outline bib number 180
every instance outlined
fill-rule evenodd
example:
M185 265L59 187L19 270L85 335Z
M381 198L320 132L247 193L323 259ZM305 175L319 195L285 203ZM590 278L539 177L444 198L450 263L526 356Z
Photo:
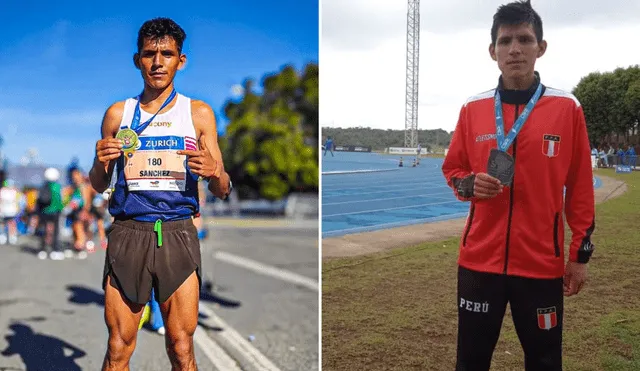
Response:
M148 161L149 165L154 166L158 166L162 165L162 159L160 158L148 158Z

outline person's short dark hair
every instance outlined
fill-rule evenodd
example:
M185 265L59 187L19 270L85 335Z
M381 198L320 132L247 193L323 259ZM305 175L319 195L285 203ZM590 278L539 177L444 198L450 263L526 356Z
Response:
M178 48L178 52L181 53L182 51L184 41L186 38L186 33L176 22L169 18L164 18L156 18L146 21L141 27L138 33L138 37L137 41L138 53L142 48L146 39L158 40L168 36L174 39Z
M69 184L73 183L73 174L76 172L82 173L82 171L78 166L74 164L67 169L67 179Z
M498 29L504 25L511 25L528 24L532 25L535 34L538 42L543 41L543 27L541 18L537 12L532 8L530 0L521 0L500 6L497 10L493 18L493 24L491 30L492 45L496 45Z

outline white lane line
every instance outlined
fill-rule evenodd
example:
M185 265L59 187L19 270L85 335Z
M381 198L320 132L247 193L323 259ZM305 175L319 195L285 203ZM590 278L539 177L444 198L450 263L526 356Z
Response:
M194 334L194 341L202 350L207 357L216 368L218 371L242 371L236 362L215 342L208 336L203 328L199 325L198 325Z
M398 199L415 198L443 198L436 195L446 195L454 197L452 192L447 191L447 192L432 193L422 194L414 194L407 196L403 196L383 198L378 198L359 200L338 202L328 203L323 203L323 207L331 205L348 204L370 202L378 202L382 201Z
M353 174L381 172L395 171L399 169L367 169L365 170L348 170L330 171L322 172L322 175L330 175Z
M349 182L339 181L333 182L333 184L329 184L329 182L325 181L329 190L338 189L343 186L356 186L364 184L368 185L381 184L389 184L390 180L397 182L410 182L414 183L417 181L421 181L424 179L417 179L414 177L405 177L395 176L393 177L389 176L386 180L372 181L372 179L384 179L384 177L375 177L377 178L369 177L360 177L365 179L362 179L356 182ZM325 189L323 185L323 190ZM333 187L330 186L333 185Z
M425 206L437 205L455 203L461 203L463 202L456 199L455 201L437 202L407 206L397 207L379 209L371 210L366 210L354 212L340 213L324 215L322 216L323 220L326 218L338 216L349 215L361 214L374 213L383 211L396 210L403 209L418 208Z
M400 179L396 178L387 180L387 182L382 185L372 186L369 184L379 184L377 183L370 183L365 180L358 183L351 183L358 186L350 187L344 187L342 183L335 187L325 186L323 184L322 192L324 196L326 190L332 192L353 189L361 190L362 189L385 188L401 188L406 187L407 183L416 184L422 184L426 185L431 181L439 182L440 183L437 187L443 186L447 186L447 183L443 176L439 176L437 177L433 177L417 179Z
M218 251L213 255L218 260L244 268L260 274L268 276L306 287L317 292L319 289L319 285L317 281L308 277L304 276L278 268L273 267L253 260L222 251Z
M322 197L323 201L329 198L344 197L348 197L353 198L354 196L358 197L358 196L371 194L392 193L404 193L405 191L420 190L425 190L443 188L447 188L451 189L446 185L442 185L444 186L430 187L420 186L418 187L404 188L400 190L394 189L381 191L367 192L353 192L345 194L328 195L323 192Z
M263 371L282 371L257 349L240 335L235 329L230 326L215 314L216 313L201 302L198 310L209 318L207 320L212 322L224 330L219 332L219 336L222 337L233 350L240 353L244 359L245 362L249 363L252 368ZM225 371L227 369L221 369Z

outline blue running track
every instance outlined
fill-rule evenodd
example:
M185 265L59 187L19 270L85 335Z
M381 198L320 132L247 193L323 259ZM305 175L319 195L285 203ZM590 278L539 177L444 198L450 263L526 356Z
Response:
M447 185L441 171L442 159L422 158L419 167L411 167L414 156L403 156L404 168L398 168L399 155L386 155L371 153L334 152L334 158L329 151L322 159L322 227L323 237L333 237L348 234L466 217L469 209L468 202L461 202L454 197L453 192ZM601 183L600 179L594 177L594 187L599 187Z

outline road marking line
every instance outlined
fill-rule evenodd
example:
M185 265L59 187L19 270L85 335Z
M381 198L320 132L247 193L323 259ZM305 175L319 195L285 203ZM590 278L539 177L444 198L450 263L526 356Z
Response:
M275 278L306 287L317 292L320 289L317 281L307 277L281 269L269 266L262 263L226 252L219 251L214 254L215 258L221 261L247 269L257 273Z
M208 317L208 319L224 330L219 332L219 336L223 337L234 350L241 353L245 357L245 361L250 363L251 367L263 371L282 371L247 340L240 335L234 328L230 326L215 314L216 313L201 302L199 306L199 311Z
M207 357L218 370L223 371L242 371L235 360L234 360L214 341L209 337L201 326L197 326L194 336L194 341L202 350Z

